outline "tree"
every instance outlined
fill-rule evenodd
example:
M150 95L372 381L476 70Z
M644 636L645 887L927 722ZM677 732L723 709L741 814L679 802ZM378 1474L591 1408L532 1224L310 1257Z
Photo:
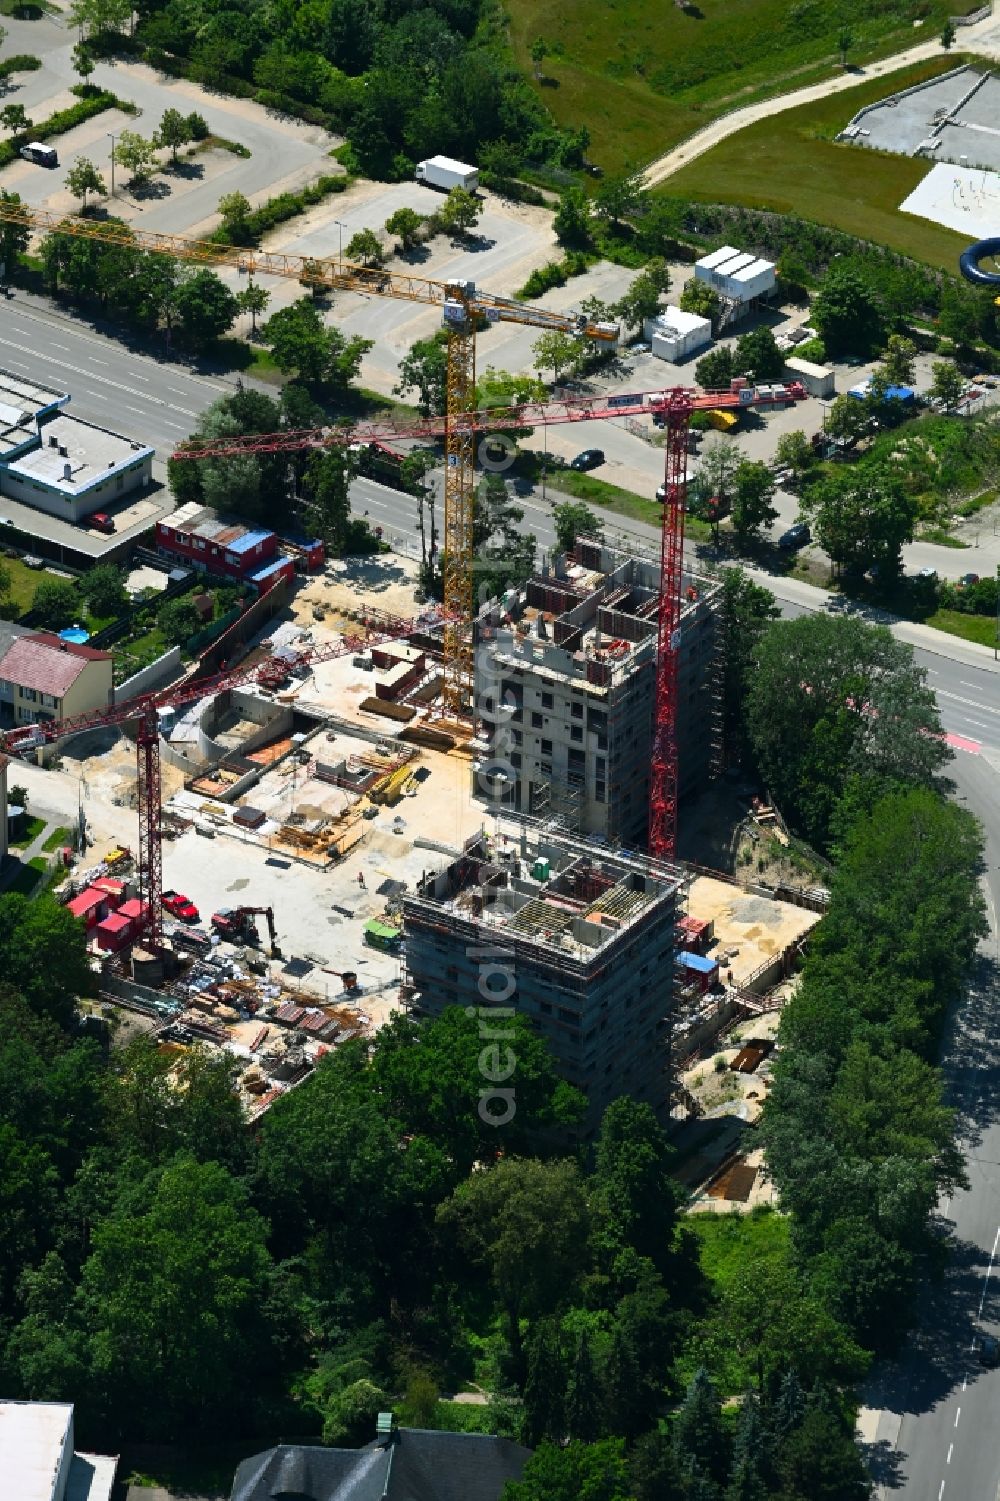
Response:
M77 27L83 37L89 38L103 34L122 31L132 15L132 0L73 0L69 13L71 24Z
M189 117L182 115L176 108L168 108L162 116L155 138L157 144L162 147L169 147L172 154L172 161L176 164L179 147L191 140L191 134Z
M841 393L834 401L826 414L825 432L829 438L853 444L868 430L869 414L865 403L857 398L847 393Z
M121 572L112 564L99 564L89 569L79 581L80 594L85 599L92 614L101 618L114 618L128 607L128 597Z
M848 54L855 43L855 39L852 31L849 26L845 25L838 30L837 45L841 60L841 65L846 71Z
M541 334L532 346L533 363L540 372L548 368L552 370L554 384L558 383L559 377L564 371L572 369L580 355L580 342L572 336L560 330L550 330Z
M679 299L680 310L709 319L714 323L718 316L721 305L719 295L715 289L706 283L696 278L691 278L684 284Z
M648 263L644 270L634 279L625 294L614 306L613 313L629 326L642 327L646 320L654 318L659 310L660 297L669 289L670 279L666 264L662 259L656 258Z
M523 1394L524 1412L524 1441L530 1448L537 1448L544 1440L559 1444L566 1436L566 1360L562 1349L557 1320L546 1317L538 1322L528 1348L527 1371Z
M943 49L948 52L954 43L956 36L956 29L950 18L946 18L940 36L940 41Z
M630 1479L634 1501L685 1501L687 1492L682 1473L677 1463L670 1436L657 1428L642 1435L635 1444L630 1457Z
M735 349L734 366L737 373L750 376L757 384L778 381L784 375L785 355L778 347L771 329L765 326L760 326L740 336Z
M447 354L447 336L440 332L427 339L415 341L399 366L399 380L394 389L395 394L404 395L411 390L418 392L418 408L422 416L439 415L444 413L446 402Z
M78 43L72 50L72 64L74 69L80 77L82 83L86 86L95 69L96 64L90 51L82 44Z
M455 186L449 192L442 207L436 217L442 231L454 238L462 238L470 234L478 223L482 212L482 204L476 196L460 186Z
M560 244L571 249L588 249L592 244L592 221L590 203L584 191L580 187L572 186L563 190L553 221L553 229Z
M524 1368L522 1321L547 1317L568 1300L585 1262L588 1216L578 1169L573 1162L508 1158L464 1181L436 1213L441 1229L452 1234L471 1262L484 1268L502 1308L515 1372L523 1380Z
M783 1487L782 1493L790 1501L868 1501L873 1491L857 1446L841 1420L826 1412L813 1411L806 1413L800 1426L790 1435L783 1448L779 1461Z
M827 272L812 306L811 318L831 358L850 353L866 354L884 343L885 315L880 297L851 264L834 262Z
M120 1203L91 1230L91 1250L83 1268L78 1302L89 1336L92 1379L111 1408L125 1402L137 1432L145 1436L172 1435L203 1421L206 1410L220 1422L232 1419L253 1393L256 1366L267 1348L261 1291L271 1271L264 1220L248 1205L245 1190L218 1164L181 1157L148 1176L135 1191L123 1193Z
M261 330L261 341L271 348L276 364L285 374L294 373L306 386L344 392L359 373L362 357L372 346L372 340L356 337L347 338L337 329L326 327L319 312L308 298L303 298L273 314Z
M13 217L0 218L0 259L5 265L5 276L9 279L19 257L27 249L31 232L27 222ZM0 188L0 203L8 214L15 213L22 202L19 195Z
M180 333L187 342L201 347L222 337L233 325L239 310L236 297L214 271L203 268L181 279L175 287L171 301L172 309L177 318Z
M829 839L836 804L851 776L872 776L883 785L929 785L950 754L942 740L935 698L925 684L925 673L914 665L912 648L894 639L885 627L870 627L857 619L818 615L773 623L758 642L746 696L748 731L763 779L792 823L822 847Z
M965 385L964 379L951 361L937 361L932 366L932 381L929 390L931 397L941 402L947 411L953 410L957 405L963 393Z
M736 443L720 434L716 434L707 439L703 444L698 474L703 486L712 497L716 497L726 506L733 498L736 474L744 461L744 454Z
M802 509L813 525L819 542L834 563L856 576L876 564L886 579L896 576L901 565L901 547L912 540L918 512L917 502L908 489L897 464L868 462L848 472L841 470L825 476L813 485L801 502Z
M33 125L22 104L12 103L4 106L0 111L0 124L14 136L28 133Z
M523 583L533 571L537 545L535 535L520 531L525 511L510 500L503 475L486 472L480 481L473 501L473 545L475 557L476 593L480 601L498 597L508 588Z
M695 378L698 385L705 390L728 390L735 373L733 352L730 346L722 345L713 349L695 365Z
M385 251L377 233L369 227L358 232L351 238L346 247L347 260L367 266L381 266L385 259Z
M734 1441L732 1467L729 1483L725 1495L725 1501L768 1501L766 1438L759 1402L751 1392L744 1393Z
M313 455L307 469L303 487L310 503L309 510L310 529L315 531L326 543L328 551L339 557L343 554L350 534L351 520L350 485L353 475L347 452L338 448Z
M733 477L732 521L738 545L742 548L759 536L762 529L771 525L778 515L777 509L771 504L775 491L774 478L767 463L744 461L739 464Z
M154 140L145 138L135 131L122 129L113 152L115 162L131 173L133 181L142 182L148 178L156 163Z
M65 179L66 186L73 195L82 200L82 212L86 213L88 193L93 193L106 196L108 191L102 176L89 158L79 157L69 171Z
M722 1483L728 1468L728 1442L722 1419L719 1397L704 1367L700 1367L690 1382L683 1401L675 1416L673 1428L673 1445L680 1469L688 1475L702 1477Z
M678 1210L678 1196L671 1169L674 1154L649 1105L622 1096L608 1107L602 1119L592 1180L592 1204L598 1220L600 1238L615 1256L628 1249L662 1272L668 1263Z
M593 1359L589 1334L585 1328L580 1333L566 1388L566 1424L569 1437L592 1443L602 1433L602 1397Z
M915 364L917 351L915 343L911 339L898 335L891 335L880 363L881 370L887 385L894 386L913 386L916 377Z
M803 430L795 430L780 435L776 447L776 461L779 466L789 469L793 482L799 483L803 477L814 465L816 456L812 446Z
M200 615L189 597L182 597L167 602L159 611L157 617L157 625L166 640L172 645L182 645L198 632L202 623Z
M742 764L746 755L745 701L751 678L757 642L770 621L778 619L780 615L774 596L766 589L756 584L739 568L726 568L722 575L722 595L719 623L724 668L723 691L723 743L726 762L730 765Z
M606 1439L592 1444L572 1442L563 1447L545 1443L527 1460L521 1481L507 1482L499 1501L630 1501L629 1477L621 1439Z
M417 245L424 222L424 217L411 208L403 206L396 210L385 222L384 227L387 233L397 237L404 252L410 251Z
M271 294L264 288L252 282L235 294L239 312L245 313L249 312L251 319L251 338L256 337L257 329L257 317L265 311L270 301Z
M86 934L82 923L47 893L30 902L19 894L0 897L0 959L5 982L22 997L33 1012L66 1028L72 1023L77 997L93 994L96 979L89 965L86 949Z
M31 607L41 627L57 631L72 624L80 609L80 596L76 584L71 580L56 578L45 578L37 585Z
M640 209L644 198L642 172L627 168L624 172L609 175L604 178L594 197L595 211L598 217L619 228L623 220Z
M221 221L221 226L230 240L239 243L246 243L251 237L251 225L252 207L246 195L239 191L233 191L222 196L217 206Z
M530 53L534 75L536 82L541 82L542 77L541 70L541 65L550 50L547 42L542 37L537 37L531 42Z
M603 524L600 519L585 503L567 501L554 505L552 513L557 547L564 552L571 551L577 538L582 537L603 540Z

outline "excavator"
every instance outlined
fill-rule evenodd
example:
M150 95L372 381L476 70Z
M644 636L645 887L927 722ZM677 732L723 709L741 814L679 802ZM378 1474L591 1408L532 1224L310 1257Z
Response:
M267 923L269 938L269 958L281 958L281 952L277 943L273 909L269 907L240 906L233 908L223 908L211 916L211 926L221 937L231 942L259 946L260 940L255 917L264 916Z

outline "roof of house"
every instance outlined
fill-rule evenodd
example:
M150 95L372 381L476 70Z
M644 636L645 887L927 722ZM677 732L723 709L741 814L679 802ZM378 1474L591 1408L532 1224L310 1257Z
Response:
M111 661L110 654L82 645L64 641L54 635L39 633L18 638L11 643L0 658L0 678L17 685L61 699L91 661Z
M269 1501L290 1494L313 1501L498 1501L506 1481L519 1479L531 1451L509 1440L480 1434L465 1434L413 1429L397 1429L390 1441L381 1440L359 1451L306 1446L282 1446L248 1458L237 1469L230 1501Z

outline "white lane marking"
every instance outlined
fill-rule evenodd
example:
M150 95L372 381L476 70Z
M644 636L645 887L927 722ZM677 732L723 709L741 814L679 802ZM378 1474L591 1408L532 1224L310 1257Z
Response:
M149 384L149 378L136 370L131 371L132 379L137 379L145 383Z
M56 343L55 341L49 340L48 342L50 346L61 350L64 352L70 352L69 347Z
M942 1480L940 1486L938 1494L938 1501L941 1501L944 1492L945 1486L945 1482L946 1481Z
M978 700L972 700L947 692L946 690L938 689L936 691L937 695L966 705L977 709L981 712L985 712L996 713L1000 711L992 709Z
M178 431L184 432L185 428L175 423L170 422L163 419L163 425Z
M115 381L67 362L50 360L46 361L60 369L68 370L76 374L86 376L114 389L130 393L134 389L129 385ZM0 336L0 343L30 355L38 361L39 352ZM171 404L171 409L196 419L199 413ZM151 400L158 406L164 406L168 404L155 396ZM40 358L45 359L44 355Z
M998 1243L1000 1243L1000 1226L998 1226L985 1277L983 1290L981 1296L979 1308L979 1316L981 1319L989 1279L996 1254Z
M140 409L130 405L126 404L126 408L130 411L136 413L140 415L145 415L144 409Z
M957 1428L960 1419L961 1411L961 1406L959 1405L956 1412L954 1427Z
M175 378L189 379L201 385L205 385L224 393L231 393L232 387L199 375L194 375L181 368L176 368L171 371ZM89 335L73 327L71 336L78 342L89 343L107 350L115 342L105 337ZM39 323L48 328L55 326L51 320L30 311L26 308L20 308L18 313L35 323ZM11 325L25 337L33 337L32 333L15 325Z
M108 365L107 361L100 360L95 357L89 356L92 363L100 365L106 368Z
M946 1463L950 1465L954 1447L953 1442L949 1447Z

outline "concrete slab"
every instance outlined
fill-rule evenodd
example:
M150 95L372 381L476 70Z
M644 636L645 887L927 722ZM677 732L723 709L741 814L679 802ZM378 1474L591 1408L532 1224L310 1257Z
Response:
M739 985L756 970L796 942L812 929L820 919L815 912L746 891L739 887L709 876L696 876L688 892L687 910L693 917L714 922L715 942L709 953L720 958L725 968L731 970L733 983Z
M936 164L918 186L900 205L901 211L921 217L968 235L971 241L995 234L1000 221L1000 173L957 166L948 161ZM996 146L1000 148L1000 134ZM1000 163L1000 149L997 154Z

